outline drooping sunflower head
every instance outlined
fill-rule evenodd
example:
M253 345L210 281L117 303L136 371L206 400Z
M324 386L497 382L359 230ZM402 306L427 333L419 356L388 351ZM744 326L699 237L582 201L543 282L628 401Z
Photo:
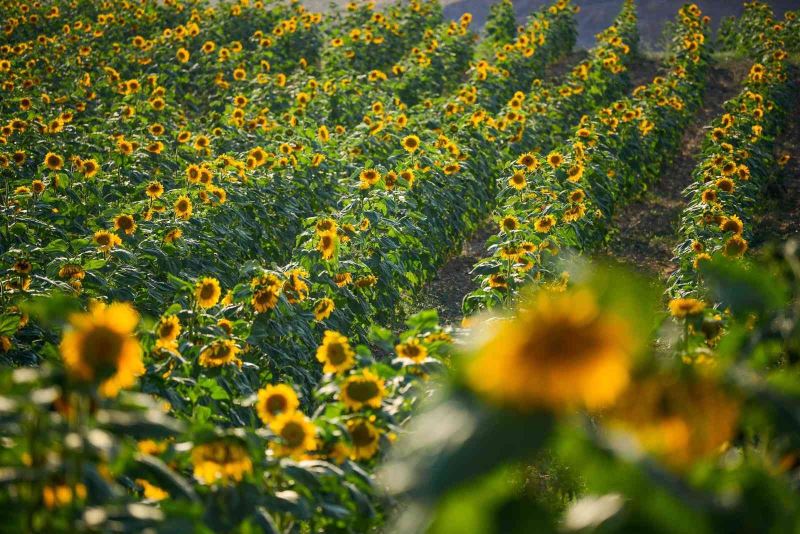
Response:
M204 277L198 281L195 287L195 297L198 305L202 308L206 309L215 306L219 300L221 293L221 289L219 281L215 278L211 277Z
M241 361L237 356L240 350L233 340L227 339L219 339L214 341L201 351L198 362L202 367L218 367L232 363L241 366Z
M323 297L315 303L314 308L314 315L316 321L321 321L327 319L332 314L335 309L335 304L333 300L327 297Z
M743 231L744 227L743 223L739 217L735 215L728 217L723 217L719 228L724 232L728 232L732 233L736 235L741 235Z
M328 260L332 258L334 254L336 247L337 242L337 238L335 234L326 233L319 236L319 240L317 248L322 254L323 259Z
M684 318L688 316L700 314L705 308L705 304L703 301L693 298L674 298L669 303L669 309L672 316L678 318Z
M327 330L324 334L322 343L318 348L316 354L317 360L324 364L323 372L328 373L332 372L341 373L351 368L355 363L354 358L355 354L349 343L347 337L335 331Z
M290 385L283 384L269 385L258 391L258 399L256 405L256 409L259 417L263 423L268 425L274 422L280 415L296 411L299 407L299 401L297 395Z

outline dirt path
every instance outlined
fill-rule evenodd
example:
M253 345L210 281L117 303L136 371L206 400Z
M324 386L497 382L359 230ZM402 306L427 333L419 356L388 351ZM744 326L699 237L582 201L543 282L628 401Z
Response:
M488 220L465 242L460 254L454 257L441 268L435 278L426 285L418 299L413 304L413 311L430 308L438 310L442 325L458 325L462 317L461 304L464 297L478 287L473 280L472 269L475 263L486 255L486 241L496 230L495 224ZM634 60L630 72L631 87L650 82L658 71L659 61L651 57L642 57ZM560 77L570 71L573 65L585 58L586 51L575 51L549 69L546 77L553 79Z
M666 277L676 268L672 261L680 214L686 203L681 191L692 181L691 173L696 164L695 157L706 132L705 127L709 122L722 113L722 104L740 90L739 80L743 77L746 67L742 62L723 62L711 68L702 106L684 134L679 154L655 184L639 199L623 207L614 217L615 230L606 249L599 253L597 257L607 257L634 267L644 274Z

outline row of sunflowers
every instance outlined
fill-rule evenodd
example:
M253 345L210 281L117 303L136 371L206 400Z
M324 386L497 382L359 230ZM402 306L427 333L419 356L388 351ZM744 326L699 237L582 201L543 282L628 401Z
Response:
M630 97L624 97L583 118L569 140L557 146L544 156L531 151L521 154L506 166L498 197L496 217L499 228L497 235L489 240L489 256L478 262L473 270L480 276L481 287L464 298L464 309L466 313L513 302L521 288L532 282L554 286L566 286L569 274L564 270L559 252L568 249L588 250L603 243L608 225L607 221L619 204L651 183L669 163L679 144L682 128L690 119L701 98L708 61L708 18L704 18L696 6L688 6L679 12L665 61L665 74L657 76L650 85L636 87Z
M796 75L786 56L796 35L785 32L797 18L791 11L778 23L764 5L747 3L738 36L742 54L753 63L741 93L726 104L725 115L709 125L683 221L679 254L689 256L668 292L672 319L664 317L660 285L624 270L576 261L541 261L541 242L557 239L553 253L569 246L581 253L602 245L602 229L570 233L547 193L569 188L569 165L559 171L568 148L551 152L543 162L537 154L523 154L505 173L508 197L501 197L495 257L481 262L484 288L469 296L464 309L485 311L469 318L469 332L453 353L444 391L417 415L381 472L393 495L408 504L391 525L396 531L439 533L464 532L789 532L800 526L800 503L797 496L799 431L797 373L800 338L800 247L796 240L761 252L757 262L740 259L747 246L726 245L748 219L766 184L781 169L773 151ZM630 176L606 175L577 185L600 208L593 218L601 222L627 197L649 184L679 141L661 128L679 130L690 115L671 111L667 125L622 103L599 116L631 123L637 134L614 135L616 166L604 165L601 121L587 121L588 136L598 135L597 148L587 147L587 169L636 169ZM697 108L708 62L713 61L703 22L691 29L680 53L671 73L635 94L664 99L660 106ZM508 174L520 171L522 188L541 184L540 203L518 195ZM662 150L625 148L627 137L646 142L651 134L661 139ZM674 80L686 80L689 86L673 99ZM686 6L681 13L700 22L697 6ZM701 215L710 211L727 219L705 221ZM700 197L709 190L717 194L703 202ZM640 161L642 155L653 160L652 168ZM709 254L693 268L694 257ZM523 287L522 279L539 283ZM709 301L717 309L703 311Z
M430 312L413 316L398 334L380 327L476 225L494 197L494 168L503 122L477 102L528 87L511 69L538 76L573 47L575 37L574 8L563 0L536 13L522 29L477 50L469 16L445 24L436 2L378 12L370 4L354 5L329 20L298 5L145 3L7 3L8 12L19 14L6 27L2 47L3 113L4 241L2 348L6 362L39 366L3 371L4 459L3 496L9 528L30 531L112 530L219 531L365 530L381 523L389 507L371 472L427 389L427 376L448 360L450 338ZM390 41L397 64L387 67L385 42Z

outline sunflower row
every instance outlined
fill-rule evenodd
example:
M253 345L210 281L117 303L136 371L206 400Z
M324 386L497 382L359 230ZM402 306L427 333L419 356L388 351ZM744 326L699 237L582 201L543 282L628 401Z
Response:
M335 158L325 159L340 149L340 143L331 143L328 150L310 151L309 140L318 149L342 131L330 132L323 126L277 145L278 156L253 143L243 158L241 142L235 143L236 130L216 127L212 135L194 134L184 128L174 140L167 137L170 123L181 122L151 109L167 91L161 84L150 83L151 97L140 94L141 85L134 79L125 82L123 120L129 124L125 135L97 139L92 146L97 153L117 154L101 165L95 157L68 156L60 150L30 155L22 147L41 146L42 132L18 118L11 121L18 124L10 138L10 148L20 147L4 160L6 165L12 160L22 183L13 193L11 219L15 237L29 249L15 252L29 262L48 264L53 253L69 254L69 268L96 269L117 258L124 264L137 264L138 269L120 266L110 271L106 280L114 287L147 288L140 294L117 295L121 298L144 297L145 311L149 300L160 303L173 288L164 280L152 280L152 271L209 273L208 260L223 250L226 261L244 260L257 253L277 261L291 250L301 218L336 202L336 177L349 170ZM53 134L79 136L118 115L112 103L108 108L90 108L85 123L77 112L64 112L54 123ZM121 78L113 68L100 80L87 84L100 105L112 101ZM37 224L65 226L65 234L54 229L62 239L39 241L44 237L32 227L16 223L15 211L35 216ZM116 256L123 241L113 231L126 236L125 246L140 250L142 254ZM249 99L242 94L232 97L234 109L242 109ZM104 212L75 218L73 211L102 208ZM65 288L65 284L52 283L61 267L54 264L51 279L40 282ZM93 243L71 239L75 234L93 237ZM87 288L90 279L84 276L72 285ZM114 230L101 230L103 219L113 221ZM192 237L203 234L202 255ZM80 191L83 207L75 206L74 190ZM55 209L62 217L39 220ZM45 257L33 258L34 242ZM186 167L175 169L175 160L186 160ZM222 272L220 261L210 272ZM238 231L237 239L231 239L230 229ZM271 220L275 223L265 227L260 220ZM104 202L90 202L95 197L102 197ZM237 209L226 209L226 205L236 204Z
M505 171L512 175L500 193L500 208L497 215L499 233L489 241L491 256L478 262L473 271L480 275L481 288L466 296L463 307L466 314L512 301L524 284L534 281L555 288L562 288L570 276L559 264L559 251L568 247L585 250L597 245L605 238L607 221L618 204L646 187L670 160L680 142L680 131L700 101L708 56L707 43L708 21L694 4L679 11L665 65L667 74L656 77L650 85L637 87L630 97L621 99L592 116L584 118L572 139L542 158L533 153L525 153L515 160Z
M717 253L731 259L741 258L747 252L754 229L750 223L765 187L788 161L787 154L778 158L774 155L776 138L785 122L786 112L793 95L787 63L788 54L785 49L784 33L767 16L756 33L769 36L766 40L752 40L758 44L750 53L758 58L750 69L741 92L723 105L726 112L711 123L696 167L693 172L693 183L685 190L689 200L681 216L680 241L675 250L679 268L671 274L668 292L672 297L702 297L705 292L700 265ZM768 47L765 51L760 48L765 41Z

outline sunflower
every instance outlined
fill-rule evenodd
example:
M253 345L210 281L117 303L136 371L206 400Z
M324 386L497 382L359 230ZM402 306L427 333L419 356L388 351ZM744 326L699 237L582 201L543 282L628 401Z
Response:
M221 289L219 281L215 278L209 277L204 277L198 281L195 287L195 295L198 305L202 308L206 309L212 307L217 304L221 294Z
M733 180L727 177L723 177L715 181L715 184L718 189L725 192L730 193L734 190L735 184Z
M174 204L174 208L176 217L183 220L187 220L191 217L192 213L192 205L191 201L188 196L184 195L178 198Z
M121 244L121 239L117 235L105 230L100 230L94 233L93 239L101 252L108 252L115 247Z
M377 170L373 169L365 169L359 174L360 184L360 189L367 189L375 185L381 178L380 174Z
M266 425L273 423L281 414L295 412L299 407L299 401L297 395L290 385L283 384L276 385L268 385L258 391L258 395L256 406L257 413L262 422Z
M557 152L551 152L547 157L547 161L550 166L554 169L558 168L562 164L564 160L563 156Z
M326 233L321 235L318 243L317 248L322 254L322 259L328 260L332 258L334 254L336 248L337 238L335 234Z
M147 196L152 199L156 199L162 196L164 192L164 187L160 182L156 181L151 181L146 187L145 191Z
M351 273L347 272L343 273L338 273L334 276L334 280L335 284L339 287L343 287L351 283L353 279Z
M230 481L240 482L246 474L250 474L253 468L252 461L244 445L236 439L220 439L215 441L194 446L191 452L191 461L194 467L193 472L194 477L199 480L201 484L210 485L219 482L226 484Z
M169 315L161 318L156 329L156 333L161 343L170 343L176 340L180 334L182 327L179 318L174 315Z
M134 334L140 316L129 303L115 303L108 305L93 303L87 313L72 314L69 319L70 326L63 336L60 349L68 374L74 379L81 382L98 384L100 394L107 397L115 397L120 389L134 385L137 377L145 372L142 360L141 346Z
M114 226L115 230L119 231L123 231L127 235L132 235L136 230L137 226L134 219L131 215L124 214L117 216L114 220Z
M508 280L504 274L496 273L492 274L488 277L488 284L490 288L495 289L508 289Z
M270 427L280 440L278 443L274 442L270 444L270 448L277 456L289 456L296 459L300 459L309 451L317 449L316 426L304 414L298 411L284 413L278 416L271 422Z
M403 148L408 152L411 153L415 152L420 146L420 140L418 136L414 135L410 135L403 138L402 143Z
M51 152L48 152L44 159L44 163L47 168L54 171L61 170L63 167L64 160L61 156Z
M145 499L153 501L160 501L169 497L169 493L158 486L152 484L147 480L139 478L134 481L136 485L140 486L142 489L142 494Z
M528 171L532 171L537 169L539 165L539 162L535 154L531 153L525 153L518 158L517 163L521 165L525 166Z
M240 349L232 340L226 339L220 339L214 341L201 351L198 362L202 367L219 367L231 363L241 366L241 361L237 356Z
M738 258L743 256L749 247L748 242L739 235L734 235L727 240L723 246L723 252L727 257Z
M584 171L584 166L577 164L570 167L567 172L567 176L569 181L574 183L579 181L583 175Z
M368 369L364 369L361 374L353 375L347 378L340 388L339 398L350 410L359 410L365 407L380 408L382 399L385 395L385 387L384 382L380 377L373 373Z
M675 377L655 376L633 384L618 400L605 419L607 426L611 429L626 431L633 435L643 449L656 456L673 469L683 470L697 460L718 454L722 446L734 436L739 415L739 402L720 389L718 385L706 378L689 381L678 381Z
M24 274L22 275L29 274L32 270L32 264L26 259L16 261L13 265L13 270L19 274Z
M355 354L350 345L347 337L335 331L326 330L323 339L322 344L317 348L316 355L318 361L324 364L323 372L328 373L334 372L341 373L349 369L355 365L354 358Z
M556 218L552 215L546 215L536 219L534 222L534 228L536 232L542 233L546 233L550 231L556 224Z
M267 286L259 289L254 292L251 303L257 313L264 313L274 308L277 304L281 290L280 286Z
M85 271L80 265L76 264L69 263L62 266L59 270L58 275L60 278L73 279L83 279L85 276Z
M333 300L327 297L323 297L316 302L314 306L314 315L316 321L321 321L327 319L332 313L335 309L335 305Z
M628 384L631 359L636 346L629 324L614 314L600 310L594 295L587 288L560 293L541 291L521 309L516 318L485 323L486 334L477 347L477 354L467 367L467 382L475 390L494 402L526 410L542 407L560 409L584 406L593 410L612 404Z
M325 125L321 125L318 129L317 134L319 141L324 143L329 141L330 137L330 134L328 129Z
M705 204L711 204L717 202L717 192L713 189L705 189L701 195L701 201Z
M512 215L510 215L502 218L500 222L500 231L506 232L510 232L519 229L520 225L518 218Z
M669 309L672 316L678 318L684 318L688 316L700 314L705 308L705 304L703 301L693 298L674 298L669 303Z
M508 179L508 185L513 188L517 190L521 190L526 186L527 182L524 173L517 171Z
M177 50L176 56L177 60L182 63L187 63L190 58L190 54L188 50L182 47Z
M408 338L406 341L395 346L396 353L398 357L408 359L416 363L422 363L427 357L428 353L428 349L415 338Z
M743 223L739 217L735 215L728 217L723 217L719 227L721 231L725 232L729 232L737 235L741 235L743 231Z
M351 452L351 458L354 460L359 460L372 458L378 450L380 437L380 433L378 429L368 421L364 419L349 420L347 424L348 431L352 445Z
M177 240L182 237L183 233L181 229L177 228L172 229L165 234L164 239L165 242L170 244L175 242Z

